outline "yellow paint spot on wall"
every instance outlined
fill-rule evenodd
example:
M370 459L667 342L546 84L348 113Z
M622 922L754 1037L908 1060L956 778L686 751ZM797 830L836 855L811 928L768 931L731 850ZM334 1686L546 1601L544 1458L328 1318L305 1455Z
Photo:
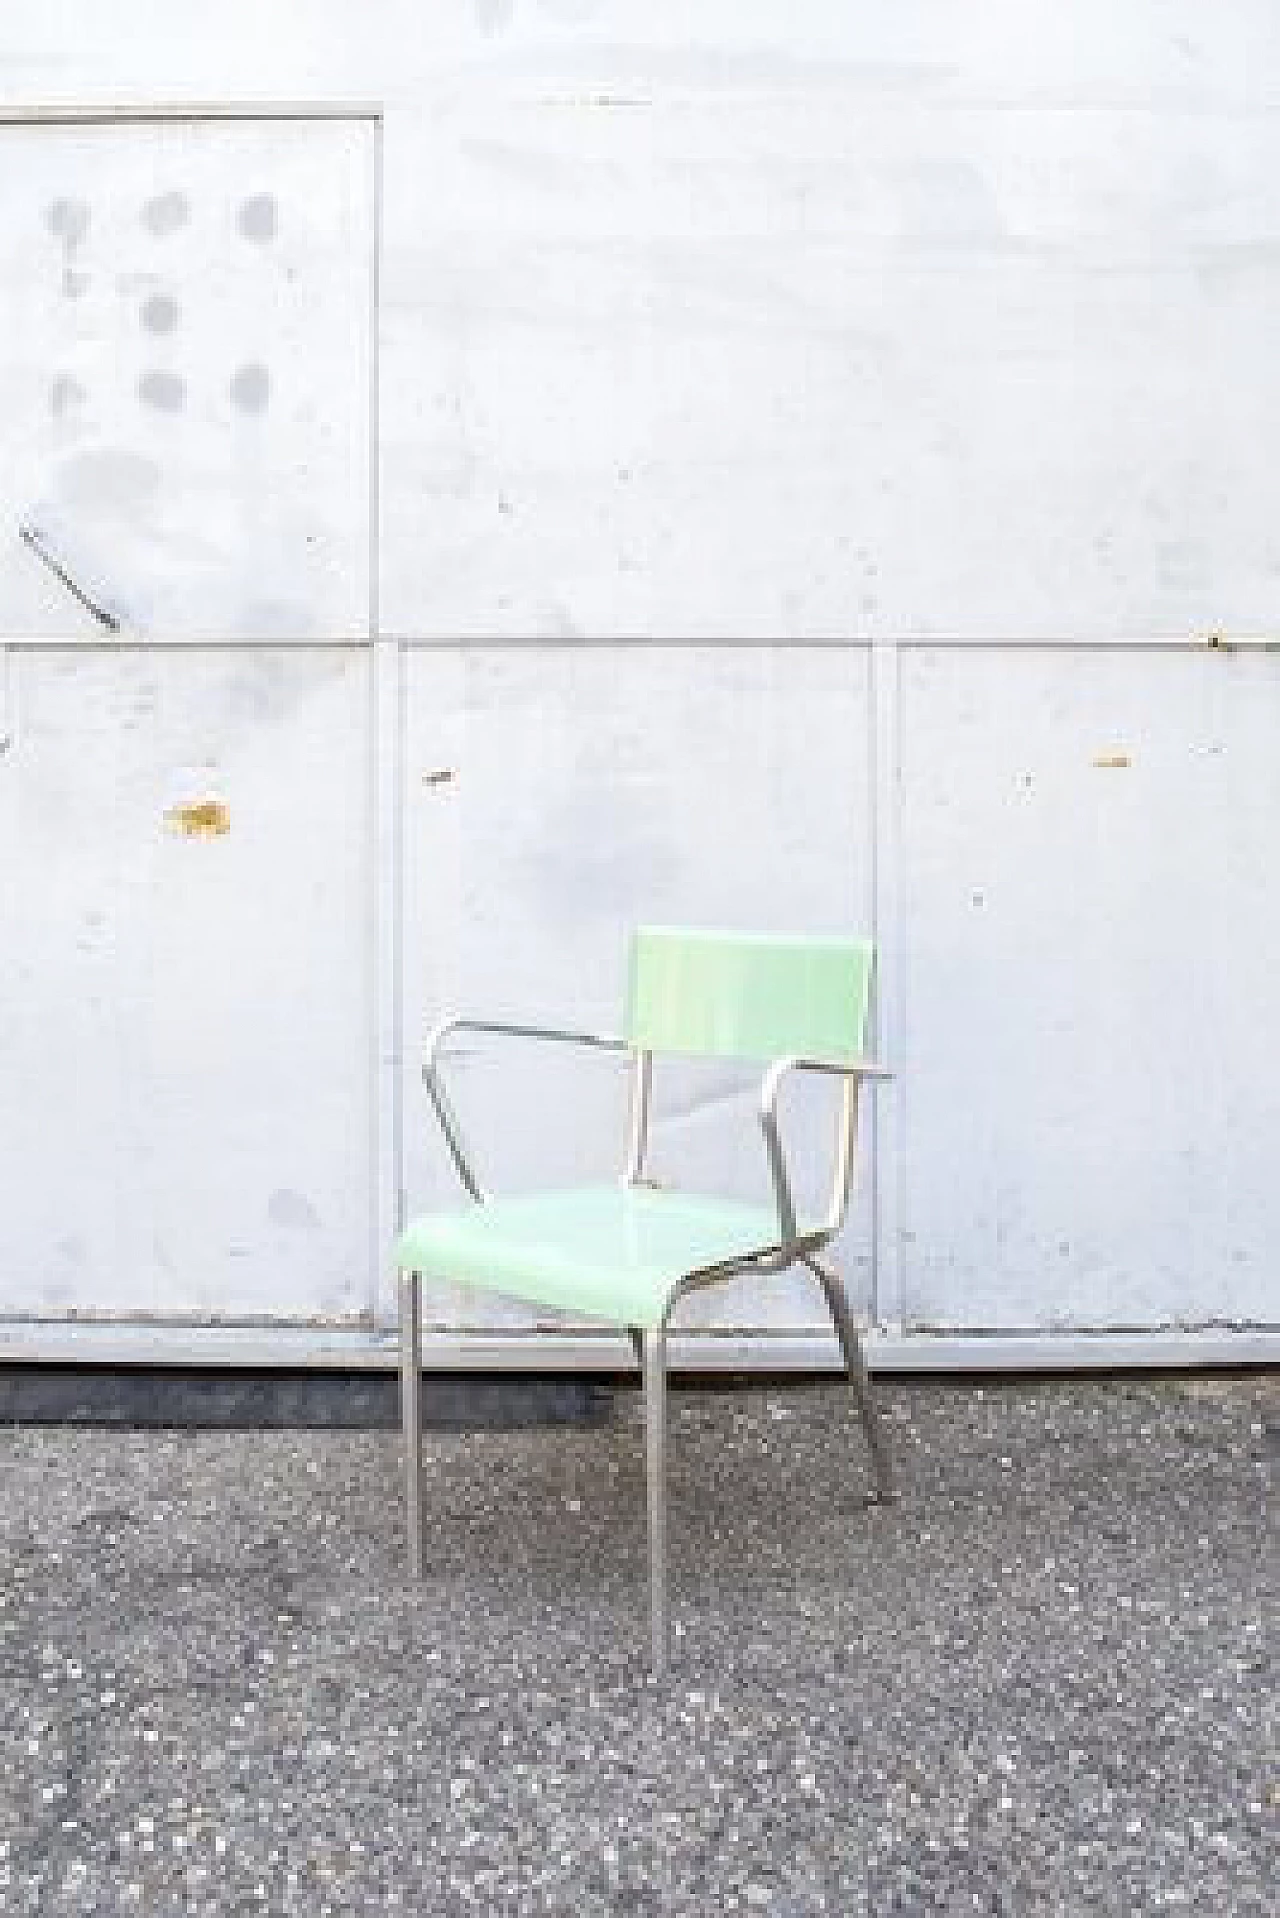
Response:
M165 815L167 823L176 833L189 838L209 839L224 836L230 832L230 814L228 805L220 799L205 799L175 805Z
M1132 758L1127 752L1121 751L1095 754L1092 762L1093 766L1100 769L1128 769L1132 764Z

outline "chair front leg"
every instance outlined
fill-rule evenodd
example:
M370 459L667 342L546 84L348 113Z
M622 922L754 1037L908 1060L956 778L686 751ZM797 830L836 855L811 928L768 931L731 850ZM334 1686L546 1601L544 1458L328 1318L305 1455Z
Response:
M820 1281L834 1322L849 1378L857 1403L874 1470L876 1499L884 1504L895 1499L889 1441L879 1415L859 1333L850 1308L844 1284L838 1273L814 1255L809 1255L804 1262Z
M400 1386L405 1465L406 1510L409 1564L412 1578L421 1578L423 1570L422 1505L422 1384L421 1351L421 1279L417 1272L402 1271L399 1276Z
M666 1432L666 1340L664 1329L648 1330L643 1333L643 1387L645 1407L647 1505L650 1570L650 1611L652 1658L655 1676L664 1677L669 1665L669 1630L666 1581L666 1496L665 1473Z

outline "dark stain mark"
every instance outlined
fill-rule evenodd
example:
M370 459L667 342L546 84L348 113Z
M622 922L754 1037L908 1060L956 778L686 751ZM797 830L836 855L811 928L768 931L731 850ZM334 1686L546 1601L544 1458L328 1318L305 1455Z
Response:
M266 244L274 239L277 231L277 206L274 196L269 193L259 193L248 198L241 205L237 220L238 228L243 237L259 244Z
M50 412L56 417L60 417L73 408L82 405L87 395L80 382L70 375L62 374L54 379L50 386L48 403Z
M165 412L175 412L181 410L185 402L186 391L185 384L181 377L166 371L152 370L143 375L138 383L139 398L143 403Z
M164 237L172 234L185 225L189 217L189 205L185 195L177 191L171 191L154 197L146 202L142 210L142 222L154 237Z
M78 199L60 198L51 203L46 212L46 224L51 234L61 242L63 250L62 290L65 297L77 298L86 291L89 284L89 275L74 269L75 252L87 235L90 224L90 212L86 203Z
M145 301L141 310L141 323L149 331L156 334L167 334L173 331L178 324L179 308L177 301L165 294L154 294Z
M270 377L268 369L260 363L254 362L241 366L234 375L230 384L230 396L233 404L245 413L258 414L264 412L270 399Z
M90 223L90 212L86 202L73 198L59 198L50 204L46 212L46 224L50 232L69 249L73 249L82 242L88 231Z
M442 786L453 782L456 777L455 769L446 767L433 770L422 774L422 785L427 786Z

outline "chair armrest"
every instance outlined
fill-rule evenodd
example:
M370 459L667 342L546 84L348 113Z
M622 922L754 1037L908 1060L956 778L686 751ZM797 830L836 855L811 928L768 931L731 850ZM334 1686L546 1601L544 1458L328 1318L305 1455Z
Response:
M425 1077L433 1070L443 1041L458 1031L568 1043L612 1051L626 1051L628 1042L620 1037L578 1030L547 1027L530 1024L476 1019L468 1017L451 1017L436 1025L429 1035L423 1071Z
M577 1030L453 1016L439 1023L429 1034L422 1074L447 1146L461 1182L475 1203L483 1203L486 1195L473 1168L459 1120L440 1076L441 1054L445 1041L458 1032L470 1032L484 1035L570 1044L597 1050L627 1052L627 1042L619 1037Z
M856 1079L866 1078L884 1080L891 1079L894 1075L891 1069L872 1061L838 1059L789 1055L773 1061L766 1072L762 1088L762 1098L771 1094L774 1101L784 1079L793 1072L810 1072Z
M778 1211L782 1248L798 1255L800 1244L793 1194L778 1124L777 1105L782 1083L794 1073L813 1073L840 1077L850 1084L854 1100L862 1080L889 1080L893 1075L889 1069L867 1060L847 1061L790 1055L772 1061L761 1082L759 1116L764 1136ZM846 1203L852 1156L853 1130L851 1111L842 1129L840 1152L830 1216L821 1236L826 1237L838 1229Z

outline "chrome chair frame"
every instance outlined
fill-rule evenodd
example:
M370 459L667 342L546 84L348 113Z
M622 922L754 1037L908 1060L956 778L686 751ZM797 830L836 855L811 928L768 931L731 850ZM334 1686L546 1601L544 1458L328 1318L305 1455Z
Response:
M744 1275L776 1273L801 1263L818 1279L830 1313L872 1461L875 1501L888 1502L895 1496L888 1440L878 1413L859 1332L839 1272L820 1256L847 1216L858 1137L858 1095L862 1081L886 1080L893 1075L880 1065L787 1055L771 1061L761 1080L758 1109L779 1221L778 1241L761 1252L690 1272L675 1288L660 1327L627 1329L641 1372L644 1402L651 1643L654 1672L664 1674L670 1661L670 1633L667 1582L666 1461L667 1327L673 1307L689 1292ZM436 1025L428 1040L423 1079L457 1175L469 1198L482 1206L490 1196L479 1178L441 1070L445 1042L458 1033L563 1044L630 1056L631 1068L625 1155L619 1182L632 1186L646 1183L654 1054L621 1038L587 1031L466 1018L451 1018ZM843 1080L837 1127L834 1173L826 1216L820 1225L801 1230L779 1124L778 1105L783 1086L791 1076L809 1072ZM399 1277L400 1363L410 1569L415 1578L423 1573L421 1276L404 1270Z

